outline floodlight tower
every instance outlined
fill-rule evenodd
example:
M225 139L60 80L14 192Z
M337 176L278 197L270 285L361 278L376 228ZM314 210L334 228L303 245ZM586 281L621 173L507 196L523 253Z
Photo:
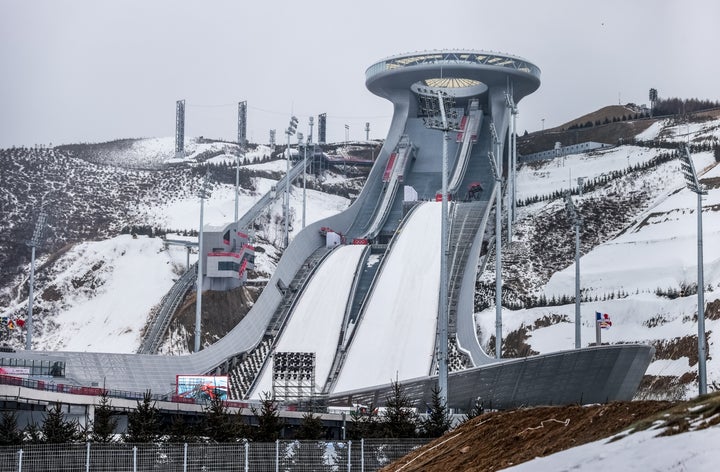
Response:
M238 102L238 145L242 147L246 144L247 140L246 138L247 124L247 101Z
M185 99L176 101L176 122L175 145L175 158L185 158L184 147L185 117Z
M273 152L276 144L276 130L274 129L270 129L269 132L269 143L272 149Z
M326 126L327 116L326 112L318 115L318 144L326 144Z
M33 318L34 290L34 282L35 262L36 246L41 243L42 236L45 228L47 216L44 210L41 207L31 241L30 239L26 244L31 248L31 265L29 281L29 294L26 327L26 350L32 350Z
M653 88L652 87L649 91L650 111L650 117L654 116L653 115L654 110L658 95L657 89Z
M578 349L581 347L581 328L580 291L580 232L583 222L583 218L579 215L569 192L565 193L566 206L566 210L569 218L575 227L575 348Z
M698 361L699 395L707 394L706 361L705 323L704 314L704 279L703 256L702 217L702 196L707 194L707 190L704 186L700 184L691 156L689 146L685 143L681 143L681 147L679 157L681 163L681 167L686 183L686 187L697 195L697 261L698 269L697 284L698 306Z
M198 247L198 265L196 289L196 313L195 322L194 345L194 352L199 352L200 348L201 326L202 289L203 283L203 225L204 201L209 195L207 188L208 180L208 168L204 177L201 189L198 193L200 200L200 215Z
M295 134L297 128L298 120L296 116L291 116L288 127L285 132L287 136L287 151L286 174L286 185L283 211L284 215L284 234L283 247L287 248L289 244L289 217L290 175L290 161L291 157L290 148L290 137Z
M495 263L496 277L496 339L495 350L497 359L501 359L502 331L502 282L501 263L502 251L501 246L502 242L501 240L502 220L501 216L502 188L502 157L500 151L500 141L494 123L490 123L490 129L495 150L488 153L489 159L496 183L495 187L496 197L496 212L495 233L496 259Z
M418 94L420 105L425 116L425 127L442 131L442 163L441 234L441 261L440 292L438 322L438 350L437 357L439 373L438 380L441 400L446 403L448 395L448 268L448 167L448 155L447 144L449 131L460 129L457 120L457 114L454 108L454 97L443 90L438 90L427 94Z

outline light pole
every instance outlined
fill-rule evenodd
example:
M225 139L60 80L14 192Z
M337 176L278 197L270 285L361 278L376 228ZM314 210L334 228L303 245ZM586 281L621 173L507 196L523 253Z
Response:
M26 350L32 350L33 318L34 290L34 283L35 261L36 247L41 241L46 222L47 216L44 210L41 208L31 240L26 243L31 249L31 266L29 280L29 293L26 326Z
M284 215L284 234L283 247L287 248L289 244L289 221L290 179L290 161L291 157L290 146L290 137L295 134L297 128L298 120L295 116L291 116L289 125L285 132L287 136L287 152L286 175L286 185L283 211Z
M239 175L240 157L239 153L236 157L236 169L235 190L234 213L234 221L237 225L238 217L239 192ZM237 232L239 228L236 228L236 232Z
M246 133L247 105L247 101L242 101L238 103L238 143L239 151L236 157L236 172L235 195L235 199L234 220L237 224L238 218L239 188L239 175L240 157L242 156L244 147L246 143ZM240 229L236 228L236 232Z
M196 295L196 311L195 322L194 345L194 352L199 352L200 348L201 326L202 289L203 281L203 255L204 251L203 244L203 223L204 201L208 196L207 192L208 174L207 169L201 189L198 194L200 198L200 218L199 229L198 252L198 265Z
M306 145L304 145L303 140L304 138L303 133L299 132L297 134L298 143L297 141L298 150L298 154L300 152L301 146L305 152L303 156L303 229L305 225L305 214L304 216L305 208L305 199L306 195L305 184L305 180L304 182L305 176L304 167L306 159Z
M505 95L506 101L506 106L511 112L511 119L508 133L509 137L508 162L508 169L507 196L508 200L507 209L507 239L508 243L512 243L512 224L515 218L514 213L515 203L514 198L516 184L515 181L515 155L516 147L514 137L515 133L516 117L517 111L514 100L512 96L512 89L510 86Z
M518 111L513 99L512 120L512 126L513 130L512 137L512 144L511 148L512 152L512 166L511 170L512 174L512 221L515 222L517 213L516 207L517 197L517 184L516 180L517 158L517 119Z
M312 142L312 135L313 129L314 119L311 115L309 118L309 126L310 130L307 139L305 143L304 151L303 164L303 195L302 218L302 228L304 229L306 225L306 180L307 158L307 148Z
M441 89L425 94L418 94L420 105L425 115L425 125L429 128L443 131L442 140L442 165L441 169L442 177L441 220L441 264L438 324L438 350L437 354L438 368L438 385L442 402L447 404L448 391L448 241L448 170L448 153L447 148L448 132L459 128L456 113L453 109L454 105L454 98Z
M501 232L502 220L501 216L502 186L502 158L500 152L500 142L493 122L491 123L490 129L494 145L496 150L489 152L489 158L492 170L495 178L496 206L495 238L496 254L495 268L496 272L496 297L495 301L496 307L496 336L495 352L497 360L501 358L502 332L502 284L501 261L502 254L501 243Z
M583 223L583 218L579 215L569 192L565 193L566 205L566 210L569 218L575 226L575 348L578 349L581 347L581 324L580 291L580 229Z
M705 323L704 314L704 279L703 256L702 217L702 196L707 194L706 188L700 184L691 156L689 146L685 143L681 143L681 148L679 154L683 175L686 181L686 187L697 195L697 262L698 268L697 285L698 307L698 362L699 394L704 396L707 392L706 361Z

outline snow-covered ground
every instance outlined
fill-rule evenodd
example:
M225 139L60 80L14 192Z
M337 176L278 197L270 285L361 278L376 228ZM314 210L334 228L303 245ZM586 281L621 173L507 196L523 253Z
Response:
M596 341L595 312L608 313L613 323L610 329L602 331L602 343L646 342L697 336L697 295L672 299L657 295L656 291L691 286L697 282L697 195L686 189L679 162L675 160L663 164L609 189L604 188L582 197L573 197L578 206L582 199L602 196L604 192L615 191L630 192L652 187L659 196L618 236L580 255L580 285L586 301L581 304L581 344L585 346ZM609 150L572 155L540 165L524 166L518 174L518 195L520 199L536 195L547 195L576 185L577 177L593 178L647 161L664 149L649 149L633 146L622 146ZM530 326L527 342L534 351L545 353L574 347L574 304L515 310L503 309L503 335ZM717 300L720 293L720 190L711 186L703 201L704 276L706 304ZM642 134L644 140L660 136L688 140L687 129L696 132L689 137L716 135L720 121L671 126L666 123L653 125ZM554 296L575 296L575 268L574 263L552 275L540 292L550 298ZM698 370L686 355L675 360L660 359L652 363L647 372L651 375L678 376ZM712 360L720 358L720 345L713 334L720 331L720 320L706 319L706 332L710 333L708 345L708 382L720 381L720 364ZM692 155L701 180L720 177L720 168L709 151ZM495 329L495 309L491 307L475 315L481 332L481 343L486 344ZM519 207L519 220L531 220L548 202ZM563 317L568 321L544 327L533 327L536 321L544 318ZM691 396L698 390L690 387L684 395ZM568 232L568 240L572 240L574 233Z
M595 341L594 312L609 313L613 327L603 332L603 342L643 342L697 335L697 324L692 319L697 310L696 296L669 299L654 292L696 282L695 196L686 189L676 161L662 164L612 191L628 191L651 186L659 189L657 198L622 234L581 256L581 284L584 294L598 297L598 301L582 303L582 345ZM51 309L57 310L46 332L35 336L35 348L116 352L135 352L140 332L151 309L156 306L185 263L184 247L163 248L159 238L120 236L109 240L81 243L58 259L57 290L67 285L73 295ZM438 231L429 225L412 231L412 220L397 242L393 253L402 254L404 262L395 268L392 254L382 274L396 282L379 284L375 295L379 307L369 309L359 328L337 387L338 391L362 386L351 372L363 372L363 385L426 374L432 356L438 283L429 275L438 273L434 256ZM577 177L591 178L646 162L663 150L631 146L622 146L608 150L568 156L541 166L524 166L518 174L518 198L546 195L576 185ZM527 342L534 351L545 353L574 347L574 304L518 310L503 309L503 334L509 333L545 317L561 317L568 321L529 330ZM704 201L705 276L706 302L717 300L720 286L720 213L714 209L720 202L720 190L712 187ZM199 226L199 198L177 197L160 206L139 208L148 225L191 231ZM218 226L233 220L234 188L229 185L216 185L205 203L204 223ZM681 126L654 125L642 134L644 139L664 138L685 139L690 128L700 136L717 136L719 120ZM308 189L307 224L345 209L349 200ZM555 273L539 291L547 295L574 295L574 265ZM686 356L675 360L661 359L651 363L648 374L677 376L697 370ZM720 367L712 359L720 358L720 346L711 335L720 329L716 320L707 320L706 329L709 333L708 381L720 381ZM241 191L238 214L242 214L276 184L274 180L255 178L256 192ZM263 236L270 242L280 241L282 230L276 217L281 213L279 200L269 210ZM494 332L494 306L476 314L483 346ZM693 160L705 179L720 177L711 153L697 153ZM291 198L292 212L295 216L294 232L301 230L302 188L293 187ZM278 160L250 165L255 169L283 173L287 162ZM520 206L520 220L534 218L546 203ZM375 346L381 343L399 344L391 359L380 355ZM260 269L271 273L273 261L259 252L257 260ZM627 296L602 299L605 294L621 292ZM17 309L16 305L4 308L0 316ZM424 205L417 213L428 211L435 205ZM258 157L263 157L268 149L258 149ZM40 293L36 302L46 303ZM172 144L158 141L160 147Z
M336 392L351 390L370 385L386 384L396 379L401 380L428 375L433 360L440 277L440 215L441 203L424 203L413 212L388 256L371 295L335 387Z
M347 302L358 263L365 246L359 245L348 245L336 249L320 267L308 286L303 292L289 321L276 345L276 352L316 352L316 369L315 373L316 391L321 391L330 372L335 355ZM272 391L272 366L268 363L262 373L251 398L261 398L263 393Z
M141 340L140 335L153 308L157 306L185 267L187 256L185 247L171 245L165 248L160 238L136 237L122 235L107 240L83 242L61 255L52 268L53 291L36 291L35 312L36 327L43 324L43 332L33 337L33 349L76 351L129 353L136 352ZM136 209L144 218L144 224L183 231L199 229L200 198L178 196L159 206L141 205ZM229 224L234 216L234 186L218 184L204 204L204 227ZM347 198L307 189L306 222L309 224L343 210L350 204ZM257 177L254 183L257 191L250 193L241 190L238 203L239 215L243 215L261 196L277 183L272 180ZM276 223L282 211L280 197L267 211L267 220L262 236L271 242L280 242L282 235L282 225ZM291 239L302 227L302 187L291 186L291 213L295 217ZM265 248L265 252L257 252L256 263L263 272L272 272L275 262L269 257L277 251L270 245L257 243ZM0 309L0 318L27 308L27 297ZM265 170L285 170L286 161L282 160L246 166ZM190 265L197 261L197 252L191 252L189 259ZM142 140L163 147L164 140ZM38 268L48 259L46 254L38 258ZM198 239L171 234L170 239ZM58 294L59 300L51 300L50 292Z
M594 472L618 471L629 472L675 472L686 471L699 472L715 470L720 454L716 446L720 443L720 427L715 426L704 430L692 431L676 435L659 437L657 430L652 429L627 435L617 440L610 438L597 441L507 468L501 470L508 472L567 472L571 471Z
M144 205L138 211L144 214L148 224L159 227L183 230L199 229L200 201L199 197L182 198L178 197L163 205ZM218 185L210 190L210 198L204 203L203 226L223 226L233 220L235 203L234 186L226 185ZM349 203L347 198L329 194L306 188L306 225L337 213L348 207ZM238 200L238 215L242 216L266 193L272 190L278 182L265 178L254 178L255 192L247 192L241 188ZM302 202L302 180L298 179L291 188L291 214L295 214L295 223L290 233L291 239L301 228ZM249 169L285 172L286 160L277 160L263 163L244 166ZM278 192L279 199L271 206L270 213L281 214L282 198ZM284 188L276 190L281 193Z
M55 277L55 285L73 296L65 299L62 308L54 319L59 329L34 336L34 345L51 350L107 352L129 353L135 351L141 339L140 332L144 327L148 314L170 288L185 264L185 249L175 246L164 248L161 239L139 236L135 239L129 235L122 235L105 241L82 243L72 248L55 266L60 271Z

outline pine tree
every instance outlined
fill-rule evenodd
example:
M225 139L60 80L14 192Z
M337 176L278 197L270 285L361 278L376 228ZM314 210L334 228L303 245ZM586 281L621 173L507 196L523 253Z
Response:
M193 425L189 424L186 421L183 415L178 413L171 418L167 441L169 443L185 443L196 442L197 438L194 431Z
M113 435L119 419L113 415L111 403L109 399L107 390L103 390L100 396L99 402L95 407L95 411L93 425L93 430L91 436L92 442L107 443L113 441Z
M471 419L481 415L484 413L484 403L480 397L478 397L475 402L473 406L463 417L461 421L463 423Z
M386 408L382 415L382 421L384 437L391 438L412 438L416 437L416 433L418 421L417 415L409 398L405 393L399 381L392 382L392 392L386 399Z
M427 417L421 423L422 436L429 438L434 438L439 437L446 433L451 427L452 422L447 405L442 399L440 395L440 386L435 386L432 390L431 405L429 405L430 412Z
M36 423L29 423L24 430L24 442L31 444L38 444L42 442L42 433L40 429Z
M205 409L205 414L202 427L203 435L213 442L222 443L234 441L240 436L240 431L239 424L235 416L230 414L225 403L219 396L214 396Z
M60 403L57 403L46 413L41 430L43 439L43 442L51 444L61 444L79 440L80 438L79 423L75 420L66 420Z
M279 415L277 403L272 399L270 394L266 392L261 395L261 408L259 412L253 407L252 411L258 423L258 426L253 435L253 439L259 442L273 442L278 439L284 426L284 422Z
M23 435L17 426L17 417L15 411L4 411L0 419L0 446L9 446L22 444L23 439Z
M363 408L350 412L350 424L348 430L348 437L351 439L374 438L382 437L383 433L382 425L378 416L376 408L372 405L368 408Z
M321 418L315 415L311 412L308 412L303 415L303 419L295 435L296 439L314 440L325 438L325 430Z
M130 443L147 443L156 441L160 435L161 420L159 411L152 399L152 395L149 390L144 393L142 402L138 401L136 409L128 413L128 421L127 432L124 437L124 441Z

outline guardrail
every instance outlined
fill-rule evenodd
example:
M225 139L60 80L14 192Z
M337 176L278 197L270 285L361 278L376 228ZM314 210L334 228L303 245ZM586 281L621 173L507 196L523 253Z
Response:
M29 379L6 375L0 375L0 385L8 385L28 388L36 390L88 396L99 396L106 393L108 397L135 400L143 400L145 395L143 392L108 389L100 387L95 387L81 386L61 383L57 383L53 380L41 380ZM206 405L207 400L183 397L175 394L151 394L152 401L159 401L176 403ZM227 407L246 408L261 404L258 402L244 402L229 400L224 402ZM286 406L280 410L293 410L292 406Z
M160 310L150 323L150 327L146 331L144 339L142 340L137 352L140 354L155 354L160 346L163 336L167 330L173 315L189 290L195 284L197 269L197 262L179 278L167 294L162 298Z

